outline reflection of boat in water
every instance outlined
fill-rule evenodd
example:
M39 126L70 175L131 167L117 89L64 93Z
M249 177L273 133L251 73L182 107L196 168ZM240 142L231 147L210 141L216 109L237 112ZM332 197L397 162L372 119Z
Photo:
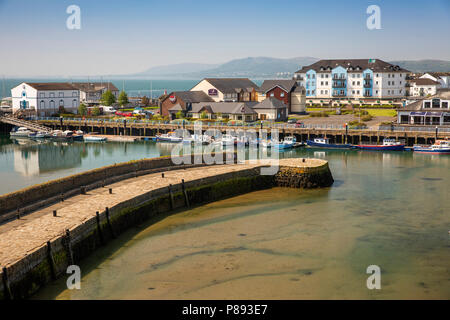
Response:
M329 138L316 138L313 140L307 140L307 145L311 147L323 148L342 149L349 149L354 147L350 144L336 144L330 143Z
M394 139L383 139L383 144L379 145L365 144L356 145L355 147L359 149L365 150L380 151L403 151L405 147L404 143L399 142Z
M37 139L41 139L50 138L51 136L51 134L47 132L43 131L39 131L29 135L29 138Z
M28 138L29 135L34 133L33 131L28 129L29 128L23 127L16 127L10 132L10 136L13 137L21 137Z
M418 153L437 154L450 154L450 141L448 140L437 140L433 145L429 146L419 145L415 145L413 148L414 152Z

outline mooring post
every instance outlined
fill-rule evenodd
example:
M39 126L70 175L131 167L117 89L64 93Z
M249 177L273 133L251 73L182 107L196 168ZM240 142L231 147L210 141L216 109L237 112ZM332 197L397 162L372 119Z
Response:
M56 267L53 256L52 251L51 245L50 241L47 241L47 247L48 261L50 265L50 268L53 281L54 280L56 280Z
M183 178L182 180L182 190L184 195L186 207L187 206L189 209L190 205L187 193L185 186L185 182Z
M17 212L16 213L18 221L19 220L21 219L20 212L20 208L17 208Z
M170 205L172 211L174 208L174 199L172 189L172 184L169 184L169 189Z
M64 202L64 193L61 193L60 198L61 202Z
M8 276L6 267L3 267L2 272L2 276L4 288L4 293L7 300L12 300L13 298L13 297L10 286Z
M164 173L161 174L162 178L164 178Z
M110 214L109 209L107 206L105 209L107 219L108 227L109 225L110 232L113 238L116 238L116 236L113 229L110 219Z
M87 194L86 193L86 186L85 188L84 186L80 188L80 193L83 195Z
M57 217L57 210L53 210L53 217Z
M66 229L66 237L65 237L67 253L69 261L69 265L74 265L73 250L72 252L71 238L69 229Z
M104 240L101 228L99 212L97 210L96 212L97 229L98 230L100 241L102 245L104 244Z
M112 188L109 188L109 194L112 194Z

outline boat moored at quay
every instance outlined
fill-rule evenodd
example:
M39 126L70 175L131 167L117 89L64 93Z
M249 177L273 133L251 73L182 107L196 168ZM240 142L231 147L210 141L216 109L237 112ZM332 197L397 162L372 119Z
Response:
M364 150L379 151L404 151L405 149L405 144L394 139L384 139L382 144L378 145L372 144L363 144L356 145L354 146L358 149Z
M329 138L316 138L313 140L307 140L307 145L310 147L322 148L337 149L349 149L354 148L354 146L350 144L338 144L330 143Z
M436 154L440 155L441 154L450 155L450 140L437 140L434 144L430 146L418 145L414 145L413 149L415 153L432 154Z

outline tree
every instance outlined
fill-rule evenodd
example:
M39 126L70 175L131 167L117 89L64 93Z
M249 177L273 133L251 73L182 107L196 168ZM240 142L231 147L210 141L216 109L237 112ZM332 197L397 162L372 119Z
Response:
M106 106L110 106L117 101L113 93L109 90L108 90L104 93L103 93L100 101L101 103L102 104Z
M85 104L81 103L78 108L78 114L82 115L83 116L87 115L87 106Z
M95 116L99 116L100 114L100 108L97 106L95 106L92 111L92 115Z
M207 119L208 117L207 113L208 112L205 111L201 112L200 117L202 119Z
M176 113L176 118L178 119L182 119L183 117L183 113L181 110Z
M145 96L143 96L141 100L141 104L145 107L147 107L150 103L149 99Z
M129 103L128 98L128 97L125 91L121 91L118 98L118 103L122 106L123 106Z

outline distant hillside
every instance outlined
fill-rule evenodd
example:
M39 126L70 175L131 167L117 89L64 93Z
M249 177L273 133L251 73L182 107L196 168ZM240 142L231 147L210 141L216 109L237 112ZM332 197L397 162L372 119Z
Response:
M212 64L186 63L154 67L140 73L129 75L124 75L121 77L141 78L141 77L157 79L199 79L207 77L246 77L254 79L283 78L291 78L294 72L298 70L303 66L309 65L319 60L318 58L310 57L299 57L286 59L266 57L246 57L248 58L235 59L225 63L216 65ZM450 61L436 60L398 60L389 62L393 64L398 65L413 72L424 72L426 71L435 72L439 71L444 72L450 71Z
M390 63L401 66L401 67L413 72L450 72L450 61L438 60L399 60L397 61L390 61Z
M150 68L145 71L133 75L142 76L148 77L157 76L170 76L186 74L203 71L203 70L207 70L215 68L219 65L215 64L211 64L191 63L182 63L180 64L166 65L162 66L158 66Z
M216 68L199 72L193 74L199 78L206 77L238 77L261 78L268 78L272 77L291 78L294 72L298 70L303 65L308 65L317 61L317 58L309 57L301 57L288 59L284 59L265 57L247 57L249 58L236 59L221 65Z

